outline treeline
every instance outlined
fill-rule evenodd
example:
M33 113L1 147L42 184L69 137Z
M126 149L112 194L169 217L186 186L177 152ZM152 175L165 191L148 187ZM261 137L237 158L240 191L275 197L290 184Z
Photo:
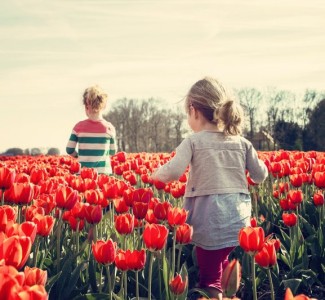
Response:
M312 90L306 90L304 94L299 96L287 91L272 89L268 89L263 92L254 88L242 88L233 92L244 108L246 121L244 128L244 135L255 143L257 150L272 150L279 149L308 151L309 150L325 151L325 94ZM182 103L172 108L167 104L155 98L141 100L124 98L115 101L105 118L115 125L117 133L118 149L128 152L169 152L173 151L189 131ZM257 139L261 132L269 139L267 143L258 143Z

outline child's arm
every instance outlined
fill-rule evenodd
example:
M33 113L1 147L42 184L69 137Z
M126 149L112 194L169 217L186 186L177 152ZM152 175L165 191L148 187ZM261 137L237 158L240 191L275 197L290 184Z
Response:
M185 139L176 149L176 155L168 162L159 168L151 175L152 179L167 183L173 180L178 180L183 174L187 168L192 158L192 151L191 144L189 139Z
M78 142L78 138L75 132L73 130L70 136L69 140L67 144L66 149L67 154L72 155L70 156L78 158L78 152L76 152L76 146Z
M263 161L258 158L258 153L251 144L250 145L247 150L246 157L246 169L249 171L250 177L255 183L260 183L264 181L268 175L268 171L267 167Z

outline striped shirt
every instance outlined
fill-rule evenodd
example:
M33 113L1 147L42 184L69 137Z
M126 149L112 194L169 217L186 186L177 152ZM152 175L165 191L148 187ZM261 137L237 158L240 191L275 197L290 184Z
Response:
M103 119L96 121L87 119L77 123L73 129L66 147L66 152L71 155L74 151L78 152L78 159L82 167L93 168L97 169L98 173L112 174L112 171L110 159L110 155L114 155L116 151L115 129L112 124ZM78 151L75 149L78 143Z

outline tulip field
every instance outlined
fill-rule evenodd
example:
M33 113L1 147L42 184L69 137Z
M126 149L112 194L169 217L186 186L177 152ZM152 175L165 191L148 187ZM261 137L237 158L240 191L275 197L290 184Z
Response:
M209 299L207 294L196 286L199 275L195 257L195 248L191 243L193 229L187 222L187 212L183 207L183 198L187 180L188 170L177 180L167 184L153 181L150 176L157 166L166 163L174 153L131 153L119 152L111 157L113 175L97 174L94 169L82 168L76 159L68 156L0 156L0 299L144 299L161 300L190 299L190 294L196 292L203 299ZM310 152L277 150L279 151L257 152L268 168L269 176L262 184L256 185L247 174L247 182L252 196L252 211L251 224L238 232L238 245L230 255L229 263L223 277L224 300L235 295L241 299L254 300L325 299L325 213L324 202L325 180L325 152Z

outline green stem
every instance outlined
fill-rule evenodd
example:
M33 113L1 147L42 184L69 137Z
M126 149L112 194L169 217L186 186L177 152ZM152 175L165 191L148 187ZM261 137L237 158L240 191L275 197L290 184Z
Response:
M1 203L1 206L5 205L4 204L4 193L5 189L2 189Z
M175 272L175 260L176 252L175 254L176 250L176 233L177 227L175 226L173 230L173 238L172 255L172 276L174 276Z
M267 273L269 281L271 294L271 300L275 300L274 289L272 278L271 272L270 268L267 268Z
M252 281L252 286L253 296L253 300L257 300L257 295L256 282L255 265L255 255L252 255L251 258L251 265Z
M37 258L39 250L40 241L38 236L36 236L35 247L34 251L35 249L35 251L33 255L33 266L36 267L37 267Z
M100 270L99 285L99 293L103 292L102 291L102 277L103 267L104 266L100 265Z
M108 265L106 265L107 278L108 280L109 299L112 300L113 291L112 290L112 284L110 270L110 266Z
M179 253L178 257L177 266L177 270L175 271L179 272L180 270L180 265L182 250L182 245L180 245Z
M62 218L61 220L62 213L60 209L59 211L58 226L56 234L57 234L57 243L56 247L57 255L57 274L60 270L60 264L61 242L61 228L62 222L61 224Z
M152 274L153 262L153 252L150 252L149 270L148 279L148 300L151 300L152 299L151 296L152 278Z
M136 282L136 299L139 300L139 282L138 275L138 271L135 272Z

